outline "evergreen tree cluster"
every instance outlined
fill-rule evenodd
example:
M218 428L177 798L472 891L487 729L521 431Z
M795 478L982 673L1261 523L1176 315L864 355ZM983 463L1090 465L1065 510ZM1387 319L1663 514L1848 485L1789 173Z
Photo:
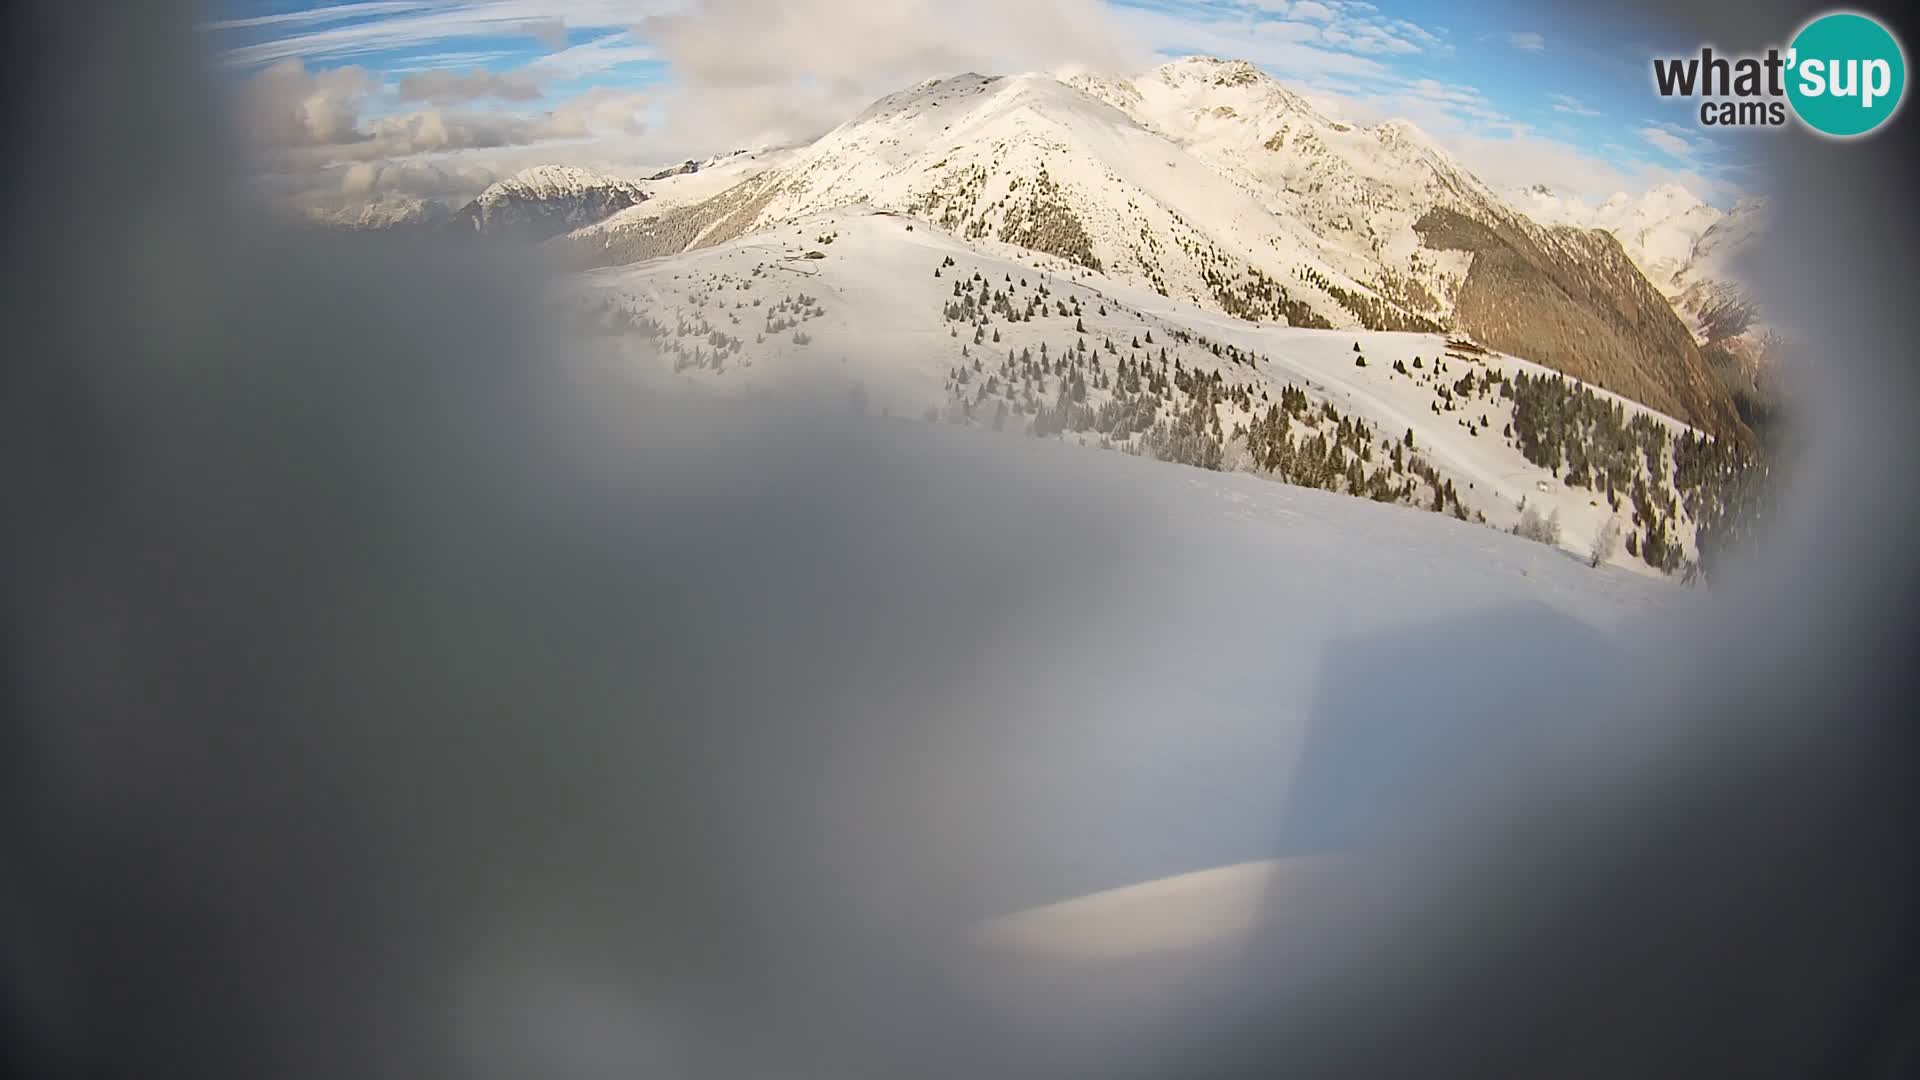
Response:
M1063 258L1097 272L1104 268L1093 252L1091 239L1043 164L1031 184L1024 184L1020 178L1014 178L1004 204L998 236L1000 240Z
M1251 322L1283 321L1290 326L1331 330L1333 324L1306 303L1291 297L1285 288L1258 268L1248 265L1240 275L1230 275L1209 265L1202 270L1202 282L1225 313Z
M1453 485L1422 459L1408 452L1410 444L1399 440L1378 439L1375 430L1363 420L1345 417L1329 402L1313 410L1304 392L1291 384L1282 390L1281 399L1249 424L1243 433L1255 465L1286 482L1388 502L1425 505L1436 511L1452 510L1459 518L1468 514ZM1430 500L1421 498L1422 489L1432 492Z
M1772 464L1762 455L1743 452L1738 446L1713 440L1703 434L1691 433L1680 436L1674 443L1675 477L1682 506L1695 523L1699 571L1710 583L1728 558L1751 541L1774 508L1776 482Z
M1357 293L1332 281L1316 268L1296 265L1294 276L1302 282L1321 291L1358 319L1365 329L1435 333L1443 329L1440 322L1401 308L1377 295ZM1331 326L1322 319L1322 325Z
M1631 527L1625 538L1628 553L1669 574L1688 565L1683 536L1686 521L1692 523L1700 571L1710 577L1729 550L1747 541L1769 506L1771 473L1765 460L1698 432L1674 433L1647 413L1628 414L1621 402L1604 399L1590 388L1559 374L1530 376L1522 372L1510 380L1514 406L1512 430L1516 446L1529 461L1560 476L1569 487L1585 487L1604 497L1612 509L1631 506Z
M983 235L984 221L975 215L988 175L985 166L976 163L945 177L941 184L930 189L907 207L910 213L936 220L945 229L978 238Z
M949 370L947 417L957 422L1024 431L1039 437L1096 436L1098 445L1201 468L1223 469L1235 447L1245 447L1247 465L1284 482L1470 516L1454 485L1398 439L1383 439L1364 421L1342 415L1330 402L1312 406L1303 388L1288 383L1274 400L1258 383L1233 380L1226 374L1238 365L1257 370L1263 359L1248 350L1179 328L1164 331L1164 342L1145 324L1125 333L1092 333L1088 319L1109 316L1108 304L1090 311L1079 296L1052 296L1044 283L990 281L977 272L956 278L942 312L951 325L970 331L959 365ZM974 349L999 338L999 326L1071 318L1071 340L1062 345L1007 346L1000 359Z
M1248 321L1282 321L1291 326L1330 330L1333 324L1306 303L1292 297L1284 286L1258 267L1237 262L1211 242L1195 236L1176 234L1177 243L1196 265L1203 284L1223 312Z

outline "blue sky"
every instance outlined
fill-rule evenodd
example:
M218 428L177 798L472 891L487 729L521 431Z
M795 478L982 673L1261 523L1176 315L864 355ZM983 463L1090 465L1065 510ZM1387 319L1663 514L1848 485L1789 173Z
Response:
M1120 71L1192 52L1247 59L1336 112L1361 123L1400 116L1415 122L1497 187L1539 182L1592 200L1675 181L1724 206L1745 186L1741 148L1694 126L1691 110L1651 94L1648 59L1697 47L1697 42L1655 40L1651 29L1521 4L1314 0L805 0L226 0L203 30L232 78L277 93L263 124L292 109L305 129L271 135L303 147L303 163L325 162L320 145L352 142L356 161L429 157L433 160L532 155L544 143L553 157L603 143L635 161L663 161L816 134L901 84L962 70L1023 71L1077 64Z

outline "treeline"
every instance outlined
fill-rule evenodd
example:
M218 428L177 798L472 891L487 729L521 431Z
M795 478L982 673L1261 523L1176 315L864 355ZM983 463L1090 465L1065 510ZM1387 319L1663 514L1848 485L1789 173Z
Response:
M1527 460L1549 471L1569 487L1585 487L1603 496L1614 511L1630 506L1632 528L1625 537L1627 552L1663 572L1693 571L1682 541L1684 523L1691 522L1698 571L1710 579L1729 551L1750 539L1771 498L1770 470L1764 458L1696 432L1674 433L1647 413L1629 415L1620 401L1609 401L1586 386L1558 374L1530 376L1521 371L1505 387L1514 401L1513 438Z
M1357 318L1365 329L1427 333L1436 333L1445 329L1439 322L1405 310L1377 296L1356 293L1334 283L1316 268L1301 265L1295 267L1295 275L1299 280L1324 292Z
M1094 253L1091 238L1043 164L1030 186L1015 178L1006 199L998 235L1000 240L1063 258L1097 272L1104 268Z
M1773 464L1761 453L1749 453L1732 444L1715 441L1703 435L1682 435L1675 441L1676 480L1683 506L1696 524L1696 542L1700 571L1710 582L1732 553L1748 545L1773 510L1777 487Z
M1274 401L1267 387L1229 377L1236 366L1256 370L1262 358L1248 350L1179 328L1165 329L1163 342L1146 326L1129 335L1093 334L1085 322L1095 314L1079 296L1054 296L1043 282L962 272L949 255L933 270L937 277L953 271L955 279L942 311L954 338L967 329L960 365L948 370L946 420L1025 432L1041 437L1091 436L1097 445L1206 469L1246 468L1294 484L1473 517L1454 485L1416 453L1411 430L1402 438L1383 438L1363 420L1344 416L1330 403L1311 405L1304 390L1289 383ZM1071 323L1074 339L1060 348L1003 344L999 322L1013 325L1052 318ZM1189 363L1177 353L1197 351L1214 362L1208 368ZM1108 304L1097 304L1098 317L1109 317Z

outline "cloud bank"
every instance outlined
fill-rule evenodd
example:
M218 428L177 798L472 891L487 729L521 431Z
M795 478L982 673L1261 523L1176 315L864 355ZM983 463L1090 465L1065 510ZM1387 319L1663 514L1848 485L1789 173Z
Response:
M1409 119L1496 187L1542 183L1591 198L1678 181L1706 198L1736 193L1740 174L1682 131L1621 125L1610 138L1638 153L1595 144L1607 113L1583 97L1556 91L1531 102L1492 98L1458 67L1454 35L1367 4L1312 0L988 0L962 8L937 0L662 0L630 4L577 0L461 0L453 3L368 2L209 23L206 33L272 34L225 50L227 64L252 68L244 128L282 189L303 189L323 203L343 196L342 169L377 160L400 166L369 188L355 172L354 198L412 195L443 185L402 186L404 177L478 178L544 160L594 167L629 162L637 169L739 149L809 140L855 115L875 99L924 79L971 71L998 74L1057 70L1137 71L1169 56L1197 54L1249 59L1352 122ZM1488 49L1539 53L1550 47L1545 33L1524 29L1475 36Z

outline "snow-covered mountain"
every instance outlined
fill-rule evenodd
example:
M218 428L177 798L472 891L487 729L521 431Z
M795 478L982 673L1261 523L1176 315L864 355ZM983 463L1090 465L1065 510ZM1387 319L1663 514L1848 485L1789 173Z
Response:
M745 177L764 171L781 150L745 149L661 168L640 182L575 167L551 164L532 167L492 184L456 211L440 201L395 195L341 209L308 211L305 220L324 227L362 232L407 232L432 230L533 243L620 217L630 222L708 198Z
M520 240L541 240L595 223L649 198L641 184L568 166L544 165L532 167L491 185L450 217L450 228L486 237Z
M1758 322L1758 308L1741 282L1739 258L1746 245L1765 228L1767 208L1762 198L1744 198L1727 212L1706 203L1678 184L1663 184L1635 198L1619 192L1597 207L1556 193L1540 184L1509 193L1512 203L1541 223L1604 230L1614 235L1628 255L1688 323L1702 345L1724 345L1744 353L1755 349L1755 340L1766 331Z
M1432 329L1447 315L1468 259L1442 256L1413 257L1420 245L1412 226L1422 212L1452 196L1480 210L1498 200L1403 123L1362 132L1328 120L1247 64L1195 59L1168 64L1136 80L966 75L931 81L884 98L814 144L777 174L758 177L700 239L714 242L838 206L866 204L915 213L971 239L1012 243L1067 265L1147 284L1167 295L1298 325L1347 326L1393 323ZM1382 283L1382 269L1404 270L1410 281ZM592 238L604 243L624 222L611 221ZM633 254L663 253L645 242Z
M699 162L660 170L646 184L648 198L583 229L579 229L561 241L576 259L595 265L611 265L681 251L705 241L704 234L710 219L722 217L747 192L754 191L762 177L794 160L803 147L764 147L736 151ZM725 236L739 235L737 228Z
M1425 250L1416 226L1427 213L1442 206L1485 219L1511 219L1498 197L1407 123L1394 120L1368 129L1327 118L1305 100L1244 62L1192 58L1167 64L1128 80L1081 75L1069 81L1091 96L1110 103L1250 194L1276 222L1268 247L1303 251L1307 268L1295 274L1312 282L1319 274L1331 277L1334 304L1362 322L1396 321L1395 311L1411 322L1445 320L1467 272L1468 258ZM1343 295L1348 291L1372 297L1373 304Z
M451 216L451 211L442 202L403 196L389 196L379 200L338 210L310 212L306 217L310 222L324 227L365 232L428 229L444 226Z
M1544 224L1602 229L1614 235L1653 285L1669 296L1676 292L1675 277L1690 264L1696 244L1725 214L1673 182L1653 188L1636 198L1619 192L1596 207L1577 199L1560 196L1540 184L1515 192L1514 205Z
M1310 327L1430 331L1455 329L1721 432L1739 433L1740 422L1701 359L1690 333L1610 235L1540 225L1514 208L1404 121L1357 128L1331 119L1248 63L1190 57L1131 78L965 75L930 81L885 97L828 135L705 200L663 212L630 211L569 235L571 256L589 265L619 264L706 246L802 220L834 207L866 205L914 216L986 251L1019 252L1034 267L1084 279L1095 276L1254 321Z
M1742 261L1751 244L1768 229L1769 206L1763 199L1749 198L1740 200L1731 211L1718 219L1697 241L1687 264L1673 277L1673 291L1676 307L1696 322L1705 341L1728 341L1749 338L1765 329L1758 324L1758 307L1741 283Z
M745 148L715 155L703 160L687 159L675 165L669 165L646 177L650 182L668 181L726 164L739 164L741 159L750 159L768 152L771 148L764 146L755 148Z

